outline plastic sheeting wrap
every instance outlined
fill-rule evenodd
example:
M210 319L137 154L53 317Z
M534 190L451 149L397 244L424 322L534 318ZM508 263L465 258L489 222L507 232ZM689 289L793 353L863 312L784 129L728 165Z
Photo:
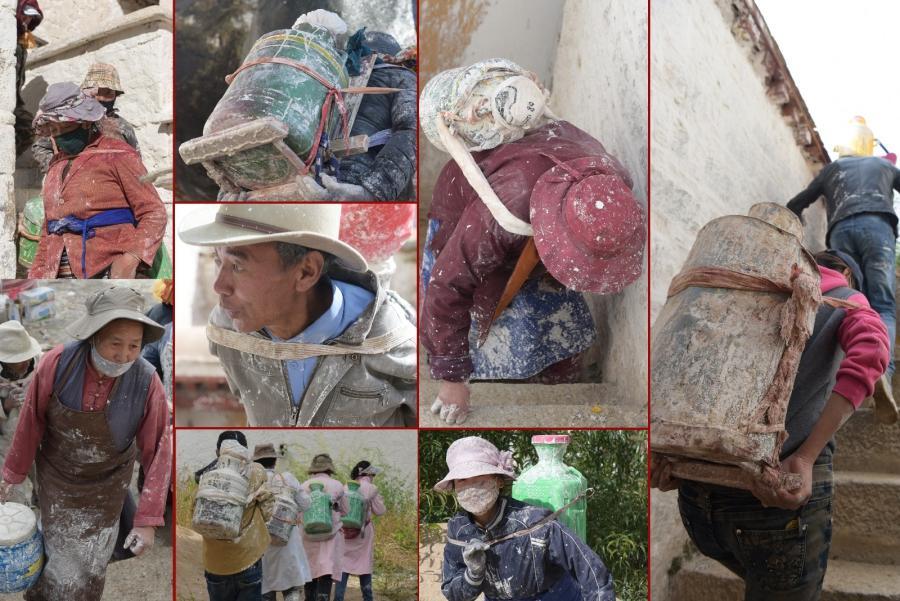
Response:
M678 477L747 488L749 479L760 477L774 486L786 476L777 472L780 450L785 438L784 417L803 347L812 330L819 299L819 275L814 260L801 244L802 224L785 208L768 202L752 206L748 216L726 216L712 221L701 229L679 276L685 286L672 290L652 330L651 381L651 439L653 452L674 460ZM709 287L700 280L711 275L734 279L739 283ZM739 466L744 470L724 470L717 464ZM740 282L760 282L761 290Z
M321 83L302 70L283 63L264 62L237 72L228 89L210 115L204 127L204 137L265 117L275 118L287 126L289 132L283 142L304 162L312 151L328 91ZM345 54L336 48L333 35L324 29L304 24L295 29L273 31L261 37L254 45L242 65L272 58L283 59L306 66L337 88L347 88L349 77L344 66ZM297 168L272 144L264 144L216 160L235 185L252 190L278 185L296 176ZM325 130L330 130L341 118L336 108L330 112ZM246 140L234 140L235 144L242 144Z

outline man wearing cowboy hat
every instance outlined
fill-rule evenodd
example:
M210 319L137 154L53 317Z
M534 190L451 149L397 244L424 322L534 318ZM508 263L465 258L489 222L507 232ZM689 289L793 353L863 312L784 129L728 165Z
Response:
M501 452L490 442L475 435L455 440L446 451L448 474L433 487L440 492L453 492L461 509L448 523L442 570L442 592L449 601L472 601L483 593L487 599L539 599L543 601L616 601L612 577L600 557L572 531L555 519L549 520L550 511L511 498L502 492L516 477L514 459L509 451Z
M48 351L40 362L27 393L13 442L3 467L0 501L7 499L10 489L24 480L32 464L36 463L40 510L47 561L39 581L24 594L27 601L55 601L61 599L99 600L102 596L107 564L114 550L120 513L133 476L135 460L139 457L146 476L131 531L124 544L137 556L154 545L154 529L162 524L171 467L171 446L168 431L168 411L161 382L150 364L139 358L141 344L157 339L163 332L159 325L143 315L146 305L140 293L125 287L109 287L94 294L86 301L86 314L69 325L68 332L75 340Z
M123 140L127 143L140 155L140 150L134 127L120 115L115 106L116 99L124 93L117 70L113 65L105 63L93 63L89 68L81 85L81 89L86 95L94 98L106 109L106 113L98 123L99 129L106 135ZM46 174L55 152L51 138L47 136L42 136L37 138L32 146L32 153L39 166L42 173Z
M281 592L284 601L301 601L304 585L312 580L309 564L300 534L301 526L296 526L291 528L286 544L271 543L262 559L262 601L275 601L277 592ZM268 485L273 492L279 489L292 491L292 497L301 513L310 507L310 495L301 489L301 485L294 475L288 471L275 472L278 455L272 442L255 445L253 456L253 461L261 465L266 471Z
M310 478L300 486L309 494L311 483L318 483L323 485L325 493L330 496L332 505L332 528L331 533L311 535L303 531L303 543L310 564L312 581L305 585L305 601L330 601L333 582L341 583L343 571L342 567L344 538L341 534L341 519L349 510L349 502L344 493L344 485L334 478L335 467L329 454L319 454L314 457L308 470Z
M137 152L124 141L105 135L97 125L107 111L95 98L87 95L73 82L51 84L40 103L33 125L39 134L51 136L56 150L43 183L42 194L45 216L38 248L29 274L30 278L93 277L133 278L139 267L152 265L163 238L167 221L166 211L154 187L140 179L147 173Z
M462 423L469 411L468 380L481 379L555 383L574 381L581 375L580 355L592 346L597 332L583 293L616 294L641 275L646 234L645 212L631 192L632 181L624 167L593 137L564 120L548 120L544 114L544 92L533 75L508 61L499 59L437 75L422 92L422 126L431 141L455 158L444 167L435 184L423 261L422 343L427 350L431 377L441 381L440 392L431 409L449 423ZM439 90L450 78L455 82L448 92ZM477 105L459 104L475 97Z
M215 247L218 272L214 285L220 301L211 314L207 330L211 352L218 357L233 392L241 398L250 426L412 426L416 423L415 327L413 310L395 292L383 288L358 251L338 239L341 205L261 205L221 205L212 223L182 228L179 234L187 244Z
M25 396L41 354L41 347L37 340L30 336L19 321L9 321L0 325L0 381L0 442L0 462L6 459L19 418L20 409L25 400ZM31 504L32 484L27 476L9 500L27 505Z

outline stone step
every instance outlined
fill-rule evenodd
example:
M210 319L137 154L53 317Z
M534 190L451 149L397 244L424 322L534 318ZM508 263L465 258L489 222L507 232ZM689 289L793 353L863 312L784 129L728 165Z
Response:
M620 401L614 387L608 384L562 384L558 385L479 383L470 384L472 412L462 426L448 426L428 410L438 393L438 382L426 378L421 380L419 392L420 406L420 426L425 427L593 427L646 427L647 413L646 405L634 405Z
M900 567L887 566L838 560L830 560L820 601L900 601ZM689 560L674 577L669 601L741 601L744 597L743 581L712 559L700 556Z
M831 555L836 559L867 562L878 564L900 565L900 475L871 472L849 472L835 471L835 495L833 509L833 533Z
M860 408L837 433L836 438L837 447L834 458L835 471L861 471L900 474L900 423L889 425L880 424L875 421L873 408Z

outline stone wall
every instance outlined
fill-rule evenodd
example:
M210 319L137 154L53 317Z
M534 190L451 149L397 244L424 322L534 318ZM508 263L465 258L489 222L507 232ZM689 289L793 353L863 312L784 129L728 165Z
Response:
M567 0L553 70L553 93L550 106L556 114L598 138L610 153L618 158L632 175L635 197L647 207L648 120L647 107L647 35L648 23L646 5L642 3L623 3L612 0ZM615 384L621 399L638 404L645 404L647 396L647 299L648 287L647 258L645 253L643 275L622 293L607 297L589 296L595 317L607 334L600 363L604 381Z
M792 122L784 118L781 106L787 99L773 94L767 86L771 62L762 60L760 45L750 42L735 15L750 3L739 0L686 0L680 3L664 0L652 3L651 66L652 264L651 319L655 319L664 303L668 284L682 265L700 227L717 216L745 213L752 204L763 201L784 203L807 184L821 165L812 161ZM679 564L687 539L679 517L675 492L652 491L652 586L654 601L666 601L670 574ZM824 228L824 211L818 203L806 213L806 243L812 250L822 249Z
M16 270L16 250L13 242L16 220L13 173L15 169L15 140L13 111L15 107L16 68L15 51L17 38L15 12L17 4L15 0L0 0L0 89L6 92L0 96L0 278L14 278Z

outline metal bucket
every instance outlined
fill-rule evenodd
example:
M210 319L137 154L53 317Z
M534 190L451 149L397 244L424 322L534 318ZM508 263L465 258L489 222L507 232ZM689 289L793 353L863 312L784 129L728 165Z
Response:
M690 286L669 297L653 327L651 359L651 436L653 452L675 458L740 466L750 473L760 473L765 466L777 466L784 433L784 424L761 424L760 419L771 399L766 398L787 345L781 333L782 309L791 296L786 292L764 292L727 288ZM819 281L819 273L812 257L801 244L802 224L789 210L770 202L752 206L748 216L727 216L713 220L701 229L682 270L701 268L725 269L789 284L794 265L801 274ZM797 321L812 330L816 312L814 307L802 311ZM697 479L702 479L703 468L699 468ZM718 477L726 472L712 469ZM789 398L780 398L785 407Z
M283 123L288 130L284 142L300 159L306 160L311 151L328 90L321 83L299 69L281 63L264 63L247 68L237 74L204 125L204 137L264 118L273 118ZM262 36L252 47L243 64L270 57L276 57L296 62L308 67L336 87L346 88L350 79L344 66L345 54L336 48L332 34L326 30L303 24L297 29L277 30ZM252 190L282 184L297 175L297 167L272 144L264 143L218 159L217 163L234 184ZM330 115L326 131L341 118L335 106ZM224 139L220 151L230 154ZM235 143L240 147L247 141L242 140Z

